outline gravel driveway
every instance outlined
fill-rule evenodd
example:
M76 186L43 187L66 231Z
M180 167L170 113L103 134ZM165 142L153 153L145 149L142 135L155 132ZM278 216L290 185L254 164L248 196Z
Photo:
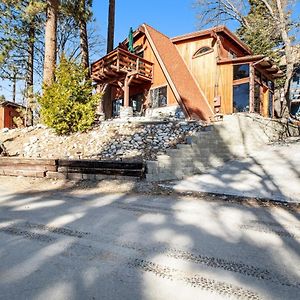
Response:
M7 180L0 176L0 298L12 300L33 299L129 299L257 299L300 299L300 233L299 208L281 205L266 207L261 205L246 203L234 203L217 198L209 201L204 197L197 198L174 195L168 196L156 196L125 193L105 194L95 187L91 186L84 188L52 182L51 184L37 181L27 186L20 178Z

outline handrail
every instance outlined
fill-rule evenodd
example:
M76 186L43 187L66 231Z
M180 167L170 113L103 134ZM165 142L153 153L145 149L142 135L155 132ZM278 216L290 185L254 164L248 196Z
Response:
M113 69L118 72L122 72L135 71L139 74L150 79L152 78L153 63L141 57L120 48L118 48L108 54L101 59L93 63L91 67L93 72L98 72L102 73L106 69Z

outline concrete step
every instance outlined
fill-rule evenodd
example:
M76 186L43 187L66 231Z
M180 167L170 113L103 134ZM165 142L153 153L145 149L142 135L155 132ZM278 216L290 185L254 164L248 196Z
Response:
M176 147L177 149L188 150L186 149L191 149L191 145L189 144L177 144Z

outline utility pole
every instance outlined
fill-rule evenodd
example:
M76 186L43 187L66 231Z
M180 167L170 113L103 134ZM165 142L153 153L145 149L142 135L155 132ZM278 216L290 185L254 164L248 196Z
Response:
M108 19L108 23L107 42L107 53L111 52L113 50L114 46L114 39L115 21L115 0L109 0L109 8Z

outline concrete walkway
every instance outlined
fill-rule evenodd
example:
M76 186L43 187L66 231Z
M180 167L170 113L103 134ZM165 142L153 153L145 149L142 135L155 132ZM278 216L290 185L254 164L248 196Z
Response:
M206 174L196 175L172 184L173 188L178 191L210 192L213 193L260 198L266 198L280 201L295 202L300 202L300 143L282 145L278 144L274 145L268 145L259 151L251 153L248 158L228 162L220 168L209 170Z

